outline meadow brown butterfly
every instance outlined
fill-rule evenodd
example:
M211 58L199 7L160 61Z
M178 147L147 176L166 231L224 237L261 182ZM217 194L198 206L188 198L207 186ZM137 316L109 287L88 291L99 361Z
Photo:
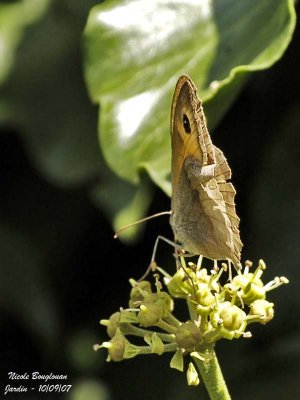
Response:
M193 82L188 76L182 75L176 85L172 103L171 118L172 166L172 187L171 216L170 221L175 237L175 241L181 245L184 250L192 254L199 254L211 259L230 259L238 270L240 262L242 244L239 233L239 218L236 213L234 199L236 193L232 183L227 182L231 177L231 171L222 151L213 145L207 127L202 105Z

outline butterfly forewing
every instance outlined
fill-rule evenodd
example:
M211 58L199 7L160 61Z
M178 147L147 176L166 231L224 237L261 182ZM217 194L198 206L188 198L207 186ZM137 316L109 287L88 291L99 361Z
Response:
M176 86L173 98L171 117L172 165L172 208L171 223L176 240L180 242L185 250L194 254L200 254L213 259L231 259L238 269L242 244L240 240L238 227L239 219L236 213L234 200L235 190L232 184L226 181L231 178L231 171L222 152L213 145L208 131L202 105L193 82L186 76L181 76Z

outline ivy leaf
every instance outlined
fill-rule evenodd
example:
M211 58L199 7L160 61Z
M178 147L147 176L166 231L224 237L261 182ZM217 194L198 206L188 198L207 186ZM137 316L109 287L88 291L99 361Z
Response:
M208 101L207 114L210 128L215 125L236 97L250 72L268 68L280 58L290 42L295 25L295 12L292 0L249 0L241 2L231 0L203 1L164 0L156 1L129 0L125 3L121 1L108 1L95 7L91 10L85 30L85 76L91 99L102 106L99 121L99 138L104 155L111 168L121 177L138 185L140 172L146 170L154 182L170 195L171 189L169 180L170 172L170 152L169 117L173 88L180 74L187 73L195 81L204 102Z

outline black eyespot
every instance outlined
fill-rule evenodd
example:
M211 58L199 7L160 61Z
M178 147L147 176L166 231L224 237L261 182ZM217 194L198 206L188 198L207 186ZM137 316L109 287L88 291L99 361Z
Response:
M189 134L191 133L191 129L190 122L186 114L184 114L183 117L183 126L186 133Z

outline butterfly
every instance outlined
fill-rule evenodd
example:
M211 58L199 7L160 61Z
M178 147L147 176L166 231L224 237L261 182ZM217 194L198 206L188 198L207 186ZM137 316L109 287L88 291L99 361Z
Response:
M196 255L200 254L207 258L219 260L230 259L236 268L240 267L242 243L240 239L239 226L240 220L236 213L234 200L236 192L232 183L228 182L231 177L231 171L223 152L214 145L209 134L201 101L197 94L197 90L194 83L188 76L182 75L177 82L173 97L171 112L171 127L172 161L171 167L172 177L172 191L170 223L174 233L175 241L187 252Z

